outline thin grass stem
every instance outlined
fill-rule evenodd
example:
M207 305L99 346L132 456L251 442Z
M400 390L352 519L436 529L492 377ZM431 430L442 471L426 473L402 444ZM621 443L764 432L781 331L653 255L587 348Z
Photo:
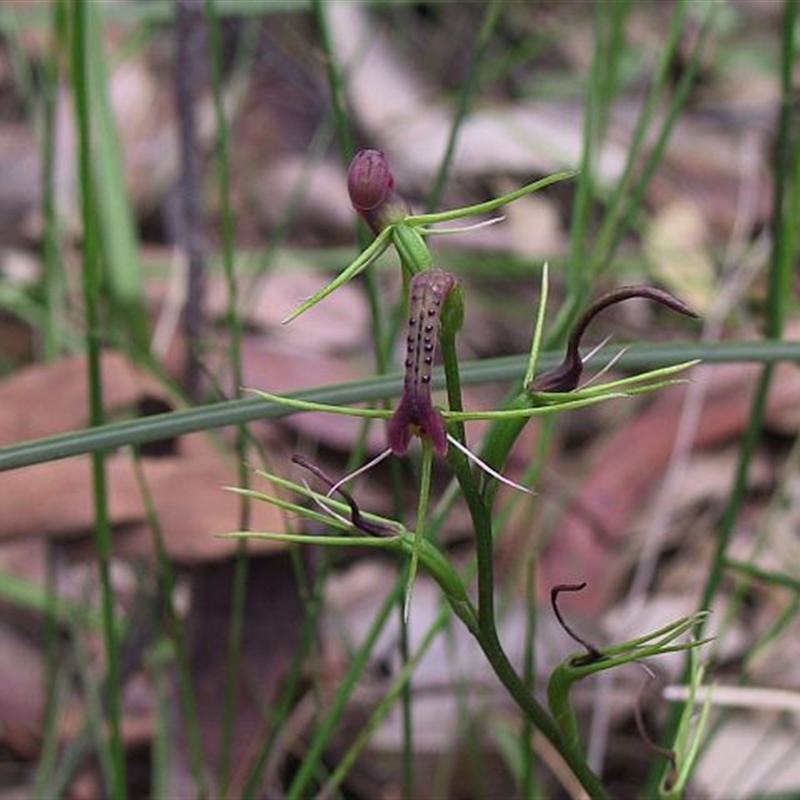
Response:
M221 208L221 235L226 292L226 315L231 337L229 350L235 397L241 397L243 380L242 354L241 350L242 326L239 314L239 295L234 263L234 222L232 208L229 163L229 126L223 99L221 38L214 0L205 0L204 15L209 37L209 46L212 68L212 92L217 132L216 171ZM234 727L245 619L248 581L248 549L246 540L242 538L237 548L233 578L231 607L223 688L222 723L218 780L218 790L222 796L228 793L233 766ZM246 490L249 486L250 474L247 464L248 431L243 424L237 427L235 447L238 467L238 485ZM245 491L240 494L239 519L239 530L246 530L250 528L251 502L249 495Z
M83 265L83 292L86 311L86 336L90 413L91 424L97 428L105 422L102 382L101 355L102 340L100 307L102 287L97 213L92 172L93 147L91 70L89 60L89 8L82 0L72 0L72 48L71 59L76 111L81 216L84 234ZM92 454L92 485L94 509L94 534L100 580L104 643L106 655L110 762L107 776L109 793L122 800L127 796L126 758L121 728L122 710L122 681L118 633L110 566L111 554L111 538L105 453L100 450Z
M0 472L62 458L179 436L184 434L261 420L287 417L296 412L282 404L267 402L258 398L244 398L240 400L228 400L136 419L108 423L95 429L89 428L0 447ZM619 369L638 370L683 360L699 360L711 364L734 363L774 364L800 361L800 342L770 340L714 343L676 343L668 345L636 345L628 347L617 365ZM385 376L314 388L285 396L304 403L313 402L344 405L399 396L403 377L397 372ZM460 375L465 386L518 380L527 363L528 355L515 355L463 364ZM543 370L560 362L560 355L551 352L542 355L539 364ZM597 365L601 366L617 356L619 348L610 348L596 358ZM444 383L442 369L433 372L433 388L440 388ZM362 409L360 414L386 418L387 412L378 409Z
M475 92L478 86L481 69L484 63L488 50L502 13L505 0L492 0L486 7L482 23L479 31L477 44L472 53L466 75L461 83L444 152L440 161L426 204L427 213L433 212L440 203L445 184L455 155L459 132L469 112Z
M402 596L404 589L404 583L398 580L380 608L367 634L351 660L349 669L343 678L326 714L314 734L300 766L287 792L287 800L299 800L309 796L311 784L318 770L324 750L344 712L346 705L370 658L380 636L384 629L393 610Z
M183 621L175 606L175 593L176 581L173 566L168 554L161 524L139 454L135 452L133 456L133 470L142 500L148 525L151 531L160 585L159 592L164 604L164 620L167 634L174 649L177 672L177 683L185 729L189 763L195 783L196 796L200 799L208 797L196 694L191 668Z
M798 0L786 0L784 7L784 19L781 49L781 91L782 103L777 146L774 154L773 169L775 191L772 252L770 268L765 330L774 338L779 338L783 331L785 310L784 299L778 295L786 291L787 270L792 262L784 260L784 236L789 235L794 240L794 232L787 233L787 226L796 227L796 219L790 221L782 212L786 189L782 178L790 152L796 160L800 155L800 134L790 146L792 121L790 111L793 103L792 74L796 58L794 33L798 14ZM718 535L708 573L699 602L699 608L708 609L712 607L721 586L734 529L745 500L751 464L761 435L768 394L774 374L774 365L766 363L758 380L740 449L733 481L720 522ZM665 740L669 741L675 734L683 707L680 703L672 711L665 727ZM652 770L649 779L649 786L656 786L663 778L663 770ZM696 627L696 637L701 638L705 628L705 618L701 618ZM796 186L800 188L800 170L795 170ZM684 679L688 678L691 666L688 662L684 670Z

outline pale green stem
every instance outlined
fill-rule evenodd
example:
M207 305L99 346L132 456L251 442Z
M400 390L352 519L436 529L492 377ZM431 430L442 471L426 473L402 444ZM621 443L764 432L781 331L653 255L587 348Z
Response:
M544 323L549 290L549 267L546 261L543 266L541 279L539 303L534 331L528 364L523 382L523 386L529 386L533 380L536 369L543 338Z
M432 475L433 449L431 441L426 438L421 438L422 448L423 448L421 470L420 485L413 551L406 585L403 620L408 621L414 580L418 569L420 544L425 531Z

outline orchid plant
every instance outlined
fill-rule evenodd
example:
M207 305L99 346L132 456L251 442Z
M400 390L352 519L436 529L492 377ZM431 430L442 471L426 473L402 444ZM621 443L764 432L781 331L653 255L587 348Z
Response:
M577 734L569 700L571 685L588 674L639 658L697 646L692 640L674 642L689 633L695 621L690 617L640 640L592 652L591 657L568 661L553 674L548 695L550 712L537 700L508 659L498 637L494 606L493 507L499 482L531 494L531 488L512 481L501 473L512 444L528 419L651 391L674 383L693 361L667 366L626 377L580 386L586 358L581 349L583 335L595 316L610 305L633 298L649 299L685 316L695 316L685 303L667 292L650 286L623 286L596 300L577 321L569 338L563 364L537 375L536 367L542 339L548 294L548 269L543 267L540 297L527 368L516 393L503 408L483 411L463 409L455 342L465 318L463 288L454 274L437 268L424 238L454 231L433 226L474 215L490 213L526 195L573 176L573 172L561 172L484 203L433 214L414 215L398 191L384 154L370 149L357 154L347 175L351 203L376 236L372 243L330 283L299 306L284 322L303 314L371 265L387 248L394 247L400 256L408 302L402 394L395 409L355 408L325 405L253 390L264 399L298 411L319 411L387 421L387 447L377 458L337 481L300 455L294 460L325 486L324 492L270 473L260 473L273 485L299 497L299 502L250 489L236 490L281 508L311 522L323 523L334 533L327 535L281 532L240 532L229 535L326 546L361 546L392 550L410 559L403 613L407 619L411 592L419 565L437 582L452 609L477 640L501 681L533 724L553 743L591 797L606 797L601 781L589 768ZM434 458L447 460L466 501L475 531L477 594L474 598L464 577L427 535ZM344 484L385 458L405 456L415 437L422 447L415 525L362 511ZM447 398L446 408L435 407L432 392L436 353L441 352ZM477 452L467 444L463 422L480 419L490 421L489 430Z

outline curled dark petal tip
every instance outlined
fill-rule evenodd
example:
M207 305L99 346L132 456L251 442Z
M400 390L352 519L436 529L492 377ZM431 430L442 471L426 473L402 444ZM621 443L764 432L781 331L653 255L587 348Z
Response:
M352 205L358 211L362 213L376 210L387 200L394 183L394 179L389 169L387 159L381 151L368 149L357 153L350 165L347 178L348 190Z
M688 304L676 296L665 290L656 287L644 285L621 287L617 291L623 294L618 300L624 300L633 297L638 297L655 301L676 312L691 318L699 319L700 315L695 312ZM611 295L616 294L612 291Z
M535 378L527 388L532 392L569 392L577 388L583 371L583 363L579 351L582 338L588 326L599 313L611 305L630 299L639 298L654 301L678 313L693 318L699 318L698 314L683 301L665 290L647 285L630 285L620 287L605 294L592 304L577 321L570 335L564 360L560 365Z
M291 456L291 461L312 473L331 489L336 491L344 500L350 509L352 526L371 535L381 535L390 529L386 526L366 520L353 496L340 485L332 480L319 466L301 454L296 453Z
M434 450L440 456L446 455L448 447L446 425L442 416L427 399L405 393L396 410L389 420L387 427L388 444L394 455L401 456L407 452L412 436L416 435L430 440Z
M576 584L559 584L552 587L550 593L551 605L558 622L564 631L587 651L585 655L573 661L576 666L589 664L604 658L602 651L597 647L575 632L566 621L562 614L558 604L560 594L567 592L580 592L587 586L586 581Z

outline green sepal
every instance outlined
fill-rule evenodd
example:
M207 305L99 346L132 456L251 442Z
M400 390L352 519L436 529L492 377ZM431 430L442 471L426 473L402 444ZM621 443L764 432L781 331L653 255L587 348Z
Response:
M441 319L442 339L446 336L454 336L460 331L463 326L465 315L465 291L463 285L458 281L446 297L442 310Z
M408 225L400 223L392 226L391 231L392 242L397 250L404 270L410 275L433 267L433 259L432 255L419 231Z
M280 498L272 494L238 487L226 487L231 491L274 506L316 523L323 523L345 535L315 536L301 533L263 532L232 532L225 537L266 539L271 541L301 544L321 544L329 546L364 546L373 548L393 550L407 556L413 556L416 548L417 557L422 568L432 577L442 590L460 618L469 624L476 619L465 584L457 571L438 547L424 537L418 537L397 521L367 512L362 512L364 518L386 528L387 536L364 536L356 533L346 517L351 511L346 504L282 477L256 469L257 474L274 485L317 503L338 516L328 516L321 511Z
M710 639L693 640L674 644L675 639L690 632L707 613L702 611L681 618L659 629L632 640L608 646L593 653L584 652L572 655L554 669L548 682L547 693L550 710L558 724L565 741L571 747L578 743L578 730L577 719L570 700L570 692L573 684L591 675L619 666L643 659L674 652L694 650L706 644Z

